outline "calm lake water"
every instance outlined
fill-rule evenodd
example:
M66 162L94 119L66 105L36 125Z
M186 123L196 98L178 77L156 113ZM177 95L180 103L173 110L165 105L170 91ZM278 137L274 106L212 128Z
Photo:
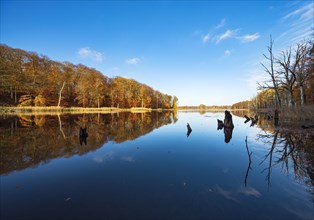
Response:
M233 113L233 121L235 126L234 130L217 130L217 119L223 120L225 113L171 112L133 113L38 116L0 116L1 152L1 219L184 219L314 219L314 160L313 131L297 129L274 128L271 121L265 120L261 117L257 125L251 126L251 122L245 123L241 113ZM193 131L187 136L187 122ZM80 135L81 129L86 127L87 135Z

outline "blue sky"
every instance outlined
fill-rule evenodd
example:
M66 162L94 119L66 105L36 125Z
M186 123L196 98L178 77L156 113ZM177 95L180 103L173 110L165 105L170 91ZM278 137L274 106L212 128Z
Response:
M313 38L313 23L314 5L313 1L131 1L1 1L1 43L13 47L46 55L51 59L59 61L68 61L76 64L80 63L98 70L109 77L120 76L131 78L148 85L164 93L178 96L180 105L225 105L252 98L257 92L256 81L263 79L266 75L259 62L267 63L263 56L269 44L269 35L273 36L275 53L279 54L283 50L304 39Z

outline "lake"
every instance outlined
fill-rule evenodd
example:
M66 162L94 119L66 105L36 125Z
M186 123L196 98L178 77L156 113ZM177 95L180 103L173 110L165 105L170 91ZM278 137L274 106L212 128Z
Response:
M244 123L243 113L233 112L234 130L217 130L217 119L224 120L224 112L153 112L149 113L127 113L72 115L14 115L0 116L1 152L1 219L182 219L314 219L314 135L311 129L304 130L295 128L274 127L271 120L267 120L261 116L257 124ZM187 134L187 122L193 131Z

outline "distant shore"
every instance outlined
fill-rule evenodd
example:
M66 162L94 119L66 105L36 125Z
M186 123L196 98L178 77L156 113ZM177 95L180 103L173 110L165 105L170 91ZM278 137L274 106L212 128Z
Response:
M127 112L138 113L156 111L161 111L164 109L154 109L141 107L131 108L122 108L108 107L94 108L72 107L64 107L51 106L47 107L0 107L0 115L9 114L65 114L63 113L70 114L92 113L108 113ZM173 109L168 109L171 110Z
M0 115L15 114L70 114L93 113L108 113L127 112L138 113L156 111L171 111L176 110L185 112L194 111L200 111L221 112L226 110L233 111L247 111L250 109L241 109L219 108L210 108L202 109L195 107L188 107L190 108L183 107L179 107L175 109L164 109L160 108L156 109L141 107L126 108L108 107L99 107L101 108L93 107L69 107L47 106L40 107L28 106L21 107L13 106L0 106Z

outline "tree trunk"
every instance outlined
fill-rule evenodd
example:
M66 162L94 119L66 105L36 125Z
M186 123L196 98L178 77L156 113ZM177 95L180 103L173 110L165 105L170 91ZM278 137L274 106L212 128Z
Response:
M276 93L276 107L277 105L280 109L281 105L281 101L280 96L278 90L278 89L277 87L275 91Z
M63 82L63 84L59 92L59 97L58 104L58 108L60 106L62 94L62 91L65 85L65 82Z
M290 92L288 91L286 91L286 105L289 107L291 107L291 101Z
M292 107L296 106L295 105L295 100L293 95L293 91L291 88L290 94Z
M111 92L111 107L114 107L114 96Z
M16 87L15 85L14 98L16 104L17 102L17 98Z
M11 83L10 85L10 96L12 100L13 98L13 89Z
M286 92L287 106L290 108L294 106L294 103L292 90Z
M304 104L304 96L303 85L300 85L300 94L301 108Z

